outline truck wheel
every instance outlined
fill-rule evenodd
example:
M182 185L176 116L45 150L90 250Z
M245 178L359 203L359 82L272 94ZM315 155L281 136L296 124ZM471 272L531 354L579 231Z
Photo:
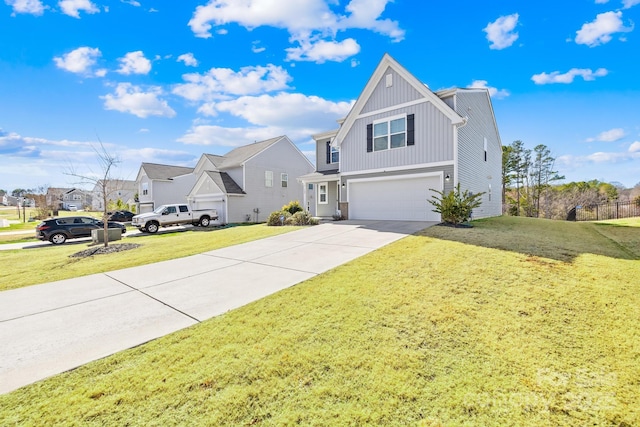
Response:
M61 233L55 233L49 238L50 242L56 245L57 245L65 243L66 239L67 239L66 235L65 235Z
M148 224L145 227L148 232L153 234L157 232L159 228L159 226L156 222L152 222Z
M208 216L204 216L200 218L200 223L199 221L200 226L204 227L208 227L210 223L210 219Z

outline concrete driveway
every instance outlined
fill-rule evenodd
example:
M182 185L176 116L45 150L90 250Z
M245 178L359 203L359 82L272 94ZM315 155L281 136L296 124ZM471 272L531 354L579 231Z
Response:
M333 222L247 243L174 260L7 291L0 293L0 393L7 393L20 387L187 327L244 305L301 282L434 224L427 222L373 221L342 221Z

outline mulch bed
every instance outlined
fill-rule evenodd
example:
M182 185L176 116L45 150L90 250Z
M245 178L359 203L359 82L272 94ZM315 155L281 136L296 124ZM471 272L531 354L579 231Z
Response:
M443 226L455 228L473 228L473 225L466 223L455 224L449 223L443 223L445 222L437 224L439 226Z
M88 249L70 255L70 257L77 258L82 258L89 257L95 255L114 253L134 249L141 246L140 244L130 243L123 243L121 244L111 244L105 248L103 245L91 247Z

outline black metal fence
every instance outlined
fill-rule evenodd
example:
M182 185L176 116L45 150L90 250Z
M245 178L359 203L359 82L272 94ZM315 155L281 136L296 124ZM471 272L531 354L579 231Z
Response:
M577 206L570 211L567 217L567 220L579 221L591 221L615 219L635 217L640 217L640 202L636 201L627 201L625 202L615 202L600 204L585 206Z

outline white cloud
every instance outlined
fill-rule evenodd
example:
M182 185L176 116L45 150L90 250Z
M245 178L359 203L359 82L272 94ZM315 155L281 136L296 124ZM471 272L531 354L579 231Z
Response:
M97 60L101 55L101 51L97 48L93 48L84 46L76 49L60 57L53 57L57 67L73 73L88 75L94 75L102 77L106 74L106 70L102 69L96 71L92 71L91 68L96 64Z
M501 99L506 97L510 95L509 91L502 89L496 89L498 88L487 86L488 82L485 80L474 80L469 87L472 88L479 88L488 89L489 94L492 98Z
M563 74L558 71L556 71L549 73L544 72L539 74L533 75L531 79L538 85L546 84L561 83L568 84L574 81L575 77L580 76L586 81L593 81L597 77L602 77L607 75L609 71L604 68L598 68L595 72L590 69L583 69L574 68Z
M13 11L12 16L14 16L17 14L30 14L38 16L43 14L46 8L40 0L5 0L5 2L8 6L12 7Z
M353 104L349 102L332 102L316 96L309 96L297 93L280 93L276 95L244 96L237 99L205 104L201 107L200 112L210 115L214 115L218 112L225 112L237 117L241 117L253 125L270 126L275 126L283 128L302 128L307 129L309 135L337 126L336 120L347 115Z
M161 87L149 87L145 92L141 87L133 85L129 83L119 83L116 88L115 93L99 97L105 101L104 105L107 110L114 110L132 114L141 118L145 118L150 116L173 117L177 114L171 109L166 101L159 98L163 93Z
M138 1L134 0L121 0L122 3L128 4L136 7L140 7L141 5Z
M264 47L259 47L260 41L258 40L252 42L252 46L251 49L253 53L260 53L266 50L266 48Z
M604 4L608 3L609 0L595 0L595 3L598 4Z
M124 57L118 59L121 65L117 71L118 73L127 75L132 74L148 74L151 69L151 63L144 55L142 51L128 52Z
M626 9L630 8L636 5L640 4L640 0L623 0L623 7Z
M634 141L630 146L628 150L629 153L640 153L640 141Z
M181 55L177 57L177 62L183 62L184 64L188 66L197 67L199 63L192 53L186 53Z
M390 0L351 0L345 9L350 14L345 18L339 20L339 29L345 29L354 28L370 30L383 35L389 36L393 42L399 42L404 39L405 31L399 28L397 21L393 21L388 19L379 19Z
M384 35L396 42L403 40L405 32L401 29L396 21L380 18L390 0L352 0L345 6L343 14L336 14L330 9L326 0L298 0L294 2L274 2L270 0L240 0L231 2L227 0L210 0L206 5L197 7L188 25L197 37L207 38L211 37L212 27L235 23L250 30L262 26L267 26L283 29L290 33L290 42L300 44L288 53L291 59L324 61L331 60L344 60L345 53L360 51L353 48L358 44L353 40L338 41L334 38L338 32L350 29L364 29ZM227 29L219 28L215 30L219 34L226 34ZM326 50L328 57L321 56Z
M234 128L230 128L212 125L195 125L186 134L176 140L185 144L206 145L213 145L229 147L235 147L258 141L262 141L271 138L275 136L284 134L282 129L268 127L258 128L257 127L249 128L240 127Z
M80 18L79 11L84 11L85 13L92 14L99 13L100 10L89 0L60 0L58 4L64 14L77 18Z
M490 44L490 49L500 50L511 46L519 37L518 33L513 31L518 23L519 16L518 12L513 14L499 17L496 21L490 23L482 30L487 33L486 37Z
M182 75L185 82L174 87L173 93L192 101L208 101L227 97L229 95L247 95L286 89L291 77L283 67L270 64L266 66L257 66L243 67L237 72L227 68L213 68L203 74L194 73Z
M622 128L615 128L610 130L602 132L594 138L589 138L585 141L590 142L598 141L603 142L614 142L623 138L626 134Z
M350 57L360 52L360 46L354 39L349 38L340 42L332 41L327 41L321 40L314 42L306 40L300 40L300 47L287 48L287 60L294 61L309 61L323 64L326 60L331 61L341 62Z
M576 31L575 43L580 44L584 44L590 47L594 47L603 44L608 43L612 38L612 34L622 32L629 32L633 30L633 26L629 27L625 27L621 19L623 13L619 11L615 12L612 11L603 13L597 15L594 21L584 24L580 30Z

